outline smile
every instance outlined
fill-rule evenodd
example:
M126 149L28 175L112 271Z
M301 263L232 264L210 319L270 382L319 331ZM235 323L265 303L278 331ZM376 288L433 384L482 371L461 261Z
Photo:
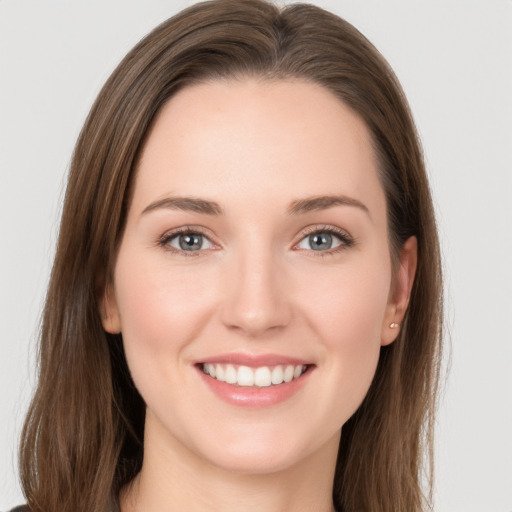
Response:
M251 367L243 365L212 363L202 363L201 368L203 372L218 381L237 386L246 387L264 387L277 386L284 383L288 383L302 376L308 369L308 365L284 365Z

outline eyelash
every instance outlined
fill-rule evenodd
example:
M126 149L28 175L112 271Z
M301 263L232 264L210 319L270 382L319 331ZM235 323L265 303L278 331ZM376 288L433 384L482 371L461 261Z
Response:
M328 234L333 235L339 239L342 243L337 247L324 251L319 251L309 250L308 252L315 257L327 257L336 255L354 246L356 242L356 240L344 230L330 225L316 225L308 227L304 230L298 243L293 246L295 247L304 239L314 234Z
M336 227L328 225L316 225L306 228L303 232L299 241L292 247L295 248L306 238L314 234L319 234L323 233L335 236L342 242L339 246L325 251L308 250L314 257L323 257L335 255L353 246L357 241L345 231ZM186 226L175 229L162 235L158 240L156 244L167 251L187 257L197 257L202 255L207 249L203 250L191 251L180 250L170 246L169 242L179 235L184 234L203 236L207 238L213 245L216 245L201 228Z
M178 254L187 257L196 257L200 256L205 250L194 251L190 251L180 250L173 247L168 243L176 237L183 234L194 235L202 236L208 239L213 245L217 245L211 241L209 236L201 228L188 226L184 226L179 228L178 228L164 234L158 239L157 244L165 250L175 254Z

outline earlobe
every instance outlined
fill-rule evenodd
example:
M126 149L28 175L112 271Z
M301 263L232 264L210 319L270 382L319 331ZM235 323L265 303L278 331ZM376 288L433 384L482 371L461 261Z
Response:
M410 237L403 246L400 252L400 265L396 274L393 288L388 305L382 329L381 340L381 345L387 345L393 342L397 337L400 331L400 327L408 307L417 268L417 241L416 237Z
M100 299L100 311L103 327L105 331L111 334L119 334L121 331L121 324L113 287L112 285L105 286L103 295Z

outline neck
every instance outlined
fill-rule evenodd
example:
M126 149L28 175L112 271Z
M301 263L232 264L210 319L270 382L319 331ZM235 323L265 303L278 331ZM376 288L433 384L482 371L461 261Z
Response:
M268 473L261 470L251 474L226 470L200 458L175 440L167 439L165 443L157 436L153 437L152 428L146 424L144 461L141 471L137 476L120 494L121 512L176 512L184 510L188 512L202 512L206 510L214 512L237 512L241 510L248 512L311 512L334 512L332 501L332 491L339 434L319 450L300 459L289 467Z

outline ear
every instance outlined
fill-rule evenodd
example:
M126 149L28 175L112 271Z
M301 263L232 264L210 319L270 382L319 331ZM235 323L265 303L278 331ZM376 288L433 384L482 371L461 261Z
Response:
M100 299L100 311L103 327L105 331L111 334L119 334L121 331L121 324L119 312L115 296L114 288L112 284L104 286L104 292Z
M416 272L417 266L417 241L416 237L410 237L403 246L400 252L400 265L396 275L392 286L381 333L381 345L384 346L393 342L397 337L408 306Z

